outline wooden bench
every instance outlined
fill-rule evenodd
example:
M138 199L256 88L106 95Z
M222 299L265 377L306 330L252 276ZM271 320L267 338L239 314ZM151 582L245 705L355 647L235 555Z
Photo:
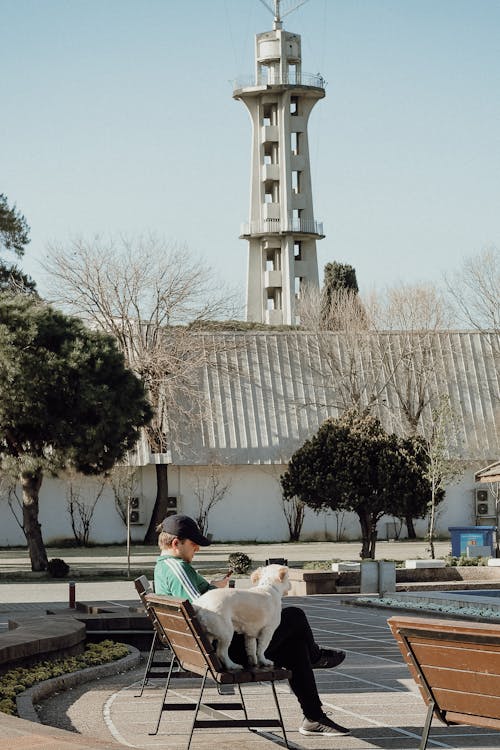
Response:
M280 727L287 748L289 747L274 682L291 678L291 672L283 668L264 669L258 668L233 671L225 670L216 654L214 646L210 641L204 629L197 620L195 612L190 602L186 600L146 593L145 599L155 630L161 643L170 648L174 654L178 663L184 670L199 675L202 679L198 696L195 703L175 703L166 701L174 660L172 660L165 688L162 706L154 734L158 732L163 711L170 712L191 710L193 714L187 748L189 750L194 729L223 728L239 728L243 727L255 732L256 728ZM241 687L245 683L256 683L259 682L270 682L278 717L274 719L264 718L249 718ZM239 701L225 702L204 702L203 697L208 676L212 678L217 685L234 685L239 691ZM243 711L244 718L230 718L224 711ZM197 718L200 711L212 717L208 720Z
M405 660L428 708L427 715L421 739L420 750L426 749L432 719L434 715L447 725L463 724L491 729L500 730L500 625L439 619L393 616L388 622Z
M141 576L134 580L134 585L149 618L153 625L153 635L147 660L144 674L139 693L136 697L142 697L145 686L150 678L167 678L169 675L168 667L169 669L171 658L167 661L163 660L155 660L155 655L158 649L166 649L170 652L169 647L160 641L154 625L154 621L145 598L147 594L154 592L149 581L146 576Z

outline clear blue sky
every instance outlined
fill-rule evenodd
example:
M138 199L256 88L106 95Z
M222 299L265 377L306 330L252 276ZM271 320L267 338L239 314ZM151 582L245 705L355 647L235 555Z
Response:
M183 244L205 259L223 280L245 289L247 243L238 239L240 223L248 220L251 124L243 104L232 99L231 79L253 71L254 34L272 28L272 15L256 0L0 0L0 59L2 74L0 129L0 190L23 212L32 228L24 268L44 287L38 263L49 241L63 242L73 235L155 232ZM322 74L328 83L326 99L316 104L309 127L315 216L324 222L326 238L317 245L321 278L325 262L333 260L354 264L362 290L397 282L440 281L442 270L458 268L462 258L493 244L500 247L500 0L311 0L285 20L285 29L302 34L303 71Z

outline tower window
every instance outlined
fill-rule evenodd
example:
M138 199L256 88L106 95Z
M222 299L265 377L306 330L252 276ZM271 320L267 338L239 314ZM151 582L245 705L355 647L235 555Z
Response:
M293 170L291 175L292 179L291 181L292 191L297 194L300 192L300 173L301 172Z
M296 96L292 96L290 100L290 114L293 115L298 115L298 97Z
M294 241L294 259L298 261L299 260L301 260L302 256L302 245L301 241Z
M261 64L259 64L258 69L258 79L257 81L258 85L266 85L268 82L269 69L267 65Z
M291 143L291 150L293 155L298 155L299 153L299 133L295 132L290 133Z
M273 142L268 142L264 144L264 164L278 164L278 144Z
M275 181L267 181L264 185L264 203L279 203L279 182Z
M275 248L267 250L266 256L266 271L277 271L281 270L281 254L279 249L273 249Z
M267 296L267 310L277 310L281 309L281 289L279 288L269 289Z
M275 104L266 104L263 106L262 119L262 124L265 126L275 126L278 124L277 105Z

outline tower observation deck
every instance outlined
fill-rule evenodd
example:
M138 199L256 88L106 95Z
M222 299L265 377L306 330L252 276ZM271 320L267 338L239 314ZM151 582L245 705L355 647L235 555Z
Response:
M252 120L252 145L250 211L249 222L242 225L240 237L249 242L247 289L247 320L275 325L284 324L294 325L297 321L296 302L304 285L318 286L318 272L316 240L324 238L322 223L314 218L307 127L309 116L316 102L325 96L325 84L322 76L302 72L301 39L299 35L284 31L278 15L272 31L257 34L255 48L255 72L253 77L235 80L233 97L245 104Z

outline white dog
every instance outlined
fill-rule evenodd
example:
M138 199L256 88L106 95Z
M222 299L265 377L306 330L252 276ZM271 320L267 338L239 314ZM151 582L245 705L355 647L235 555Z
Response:
M229 658L228 649L234 632L243 633L245 640L245 646L250 666L273 667L273 662L265 658L264 653L281 618L281 598L290 590L291 586L288 575L288 568L281 565L274 564L258 569L251 574L251 582L256 585L249 589L239 589L217 588L208 591L193 602L199 620L208 632L210 639L217 639L216 653L226 669L243 669L242 665L237 664Z

